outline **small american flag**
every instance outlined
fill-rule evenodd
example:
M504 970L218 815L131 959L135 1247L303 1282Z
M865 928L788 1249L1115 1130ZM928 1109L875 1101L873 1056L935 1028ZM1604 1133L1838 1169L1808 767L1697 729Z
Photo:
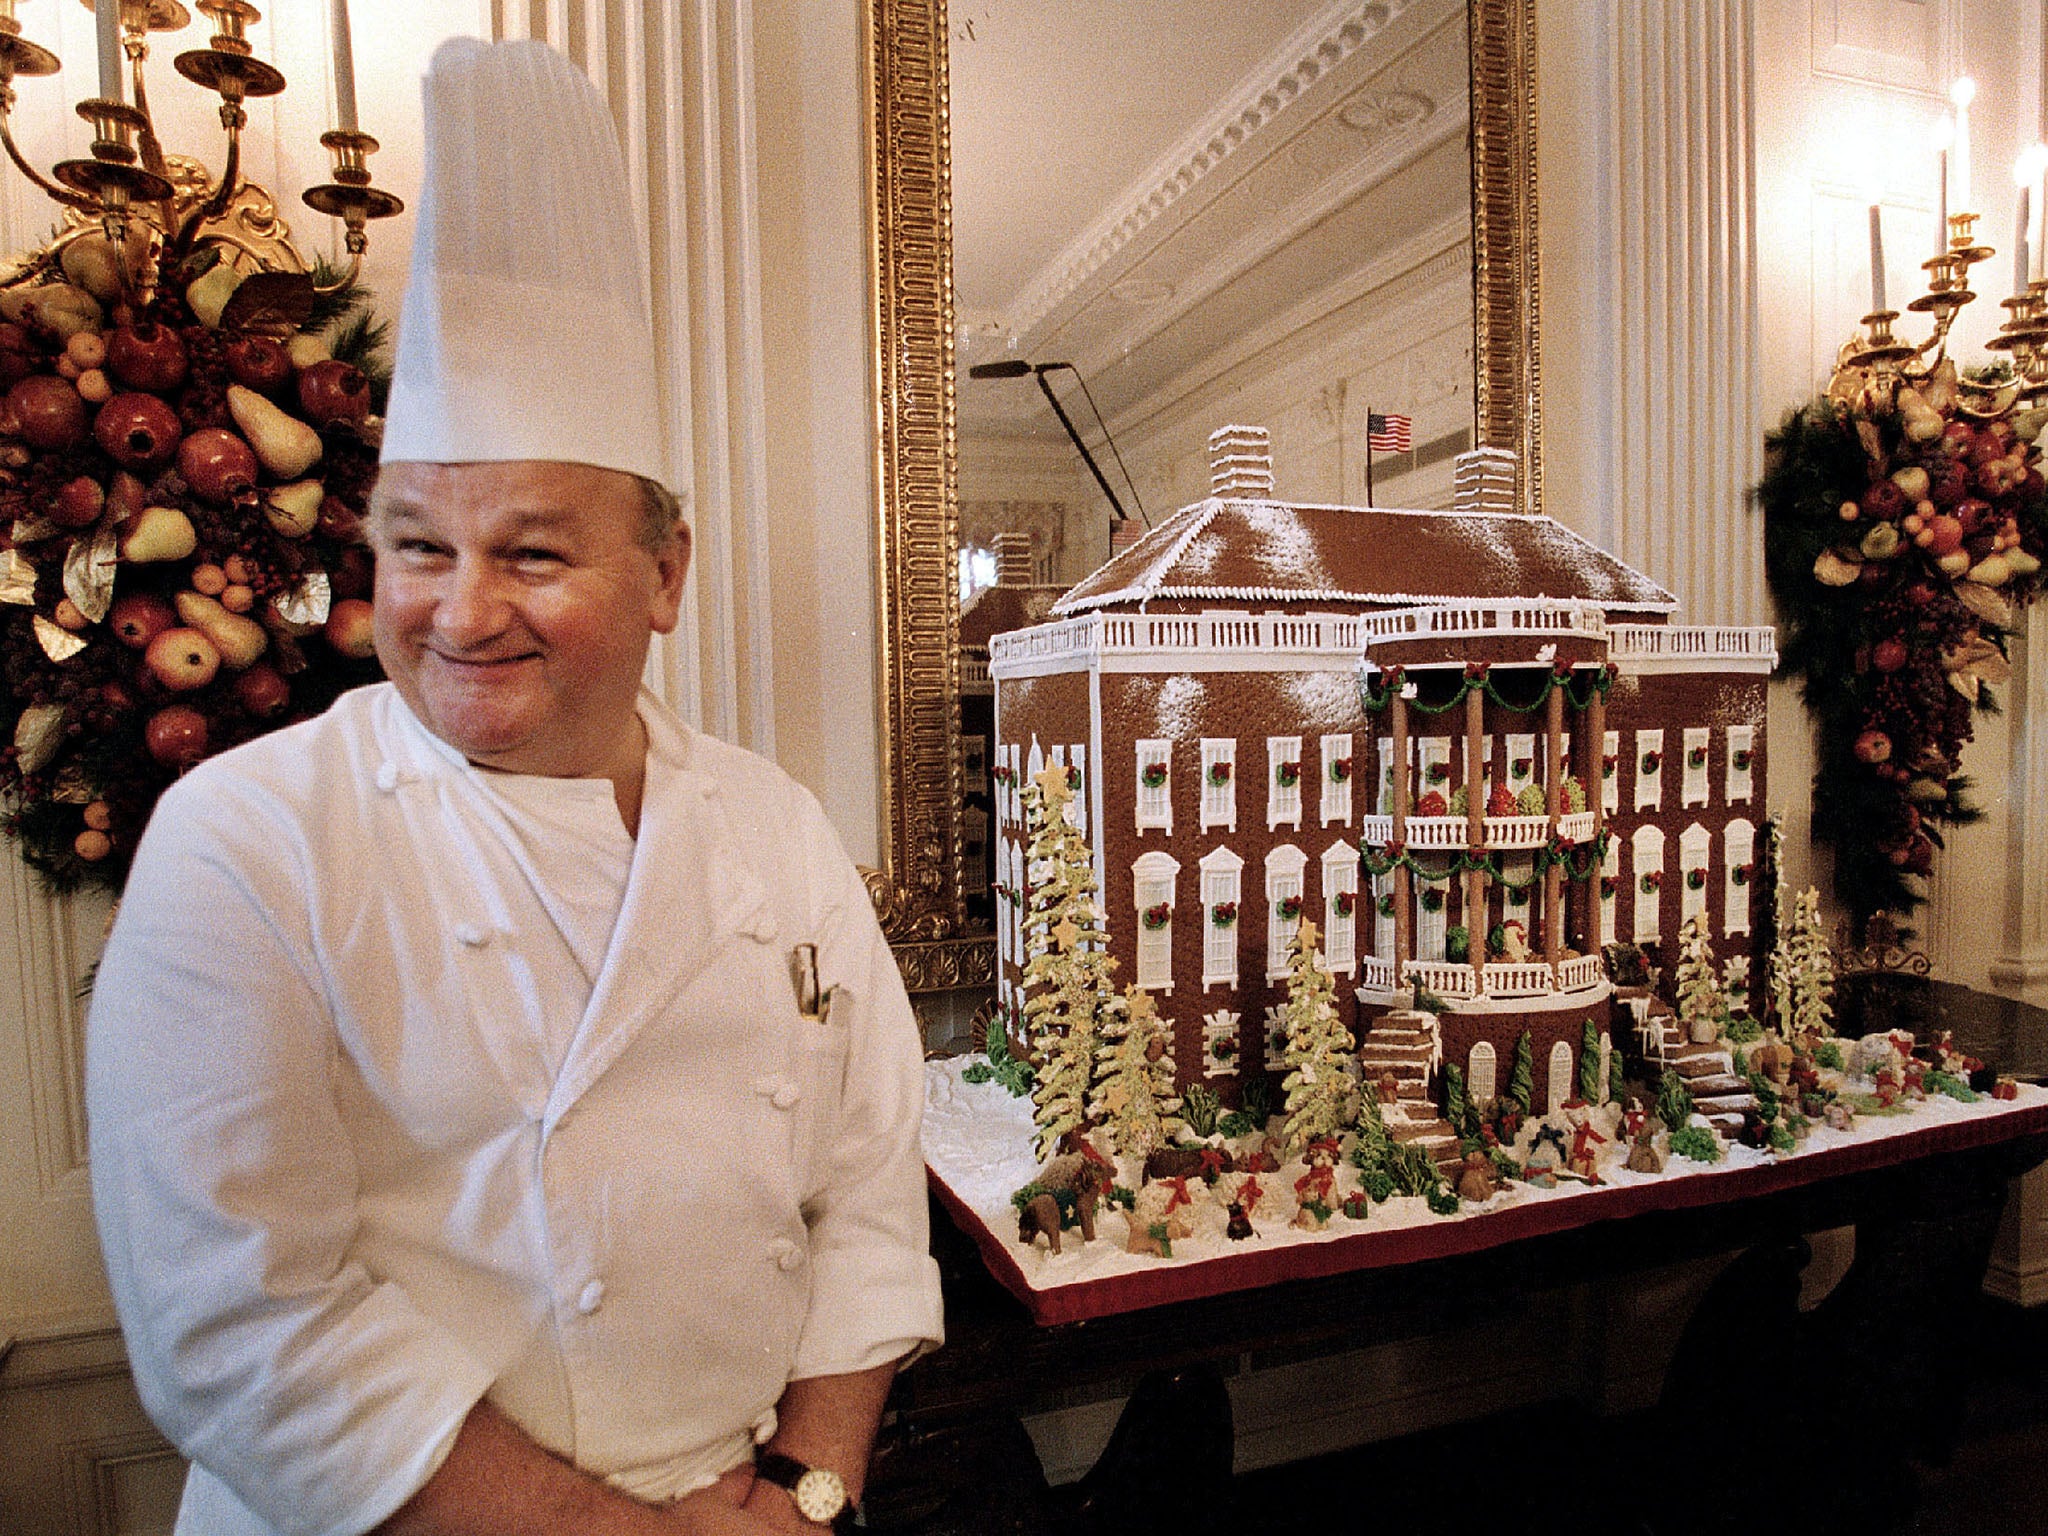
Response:
M1368 415L1368 447L1371 452L1396 453L1412 451L1412 419L1405 415L1372 413Z

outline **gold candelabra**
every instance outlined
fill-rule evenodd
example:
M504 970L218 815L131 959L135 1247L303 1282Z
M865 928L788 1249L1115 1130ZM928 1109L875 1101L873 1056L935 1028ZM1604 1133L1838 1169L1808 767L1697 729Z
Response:
M102 95L79 102L76 111L94 128L89 158L62 160L46 178L26 158L12 132L16 77L47 76L61 68L57 54L22 36L15 0L0 0L0 145L25 178L64 208L66 227L44 254L51 259L81 236L98 232L120 256L126 289L140 303L154 291L164 251L185 252L203 240L228 244L265 270L306 271L268 192L241 177L242 136L247 124L245 101L278 95L287 88L283 73L255 56L246 32L261 14L248 0L195 0L215 28L207 47L180 52L172 62L180 76L217 94L226 143L224 169L216 181L199 160L165 153L154 129L144 75L151 33L181 31L193 18L180 0L98 0L98 5L119 5L119 49L126 62L132 103L107 98L107 76L102 74ZM366 158L379 147L375 139L349 125L321 136L333 159L332 181L302 193L309 207L344 220L348 268L336 287L354 281L368 245L366 223L402 212L401 199L372 186ZM24 280L37 269L31 264L13 280ZM96 0L81 1L97 14Z

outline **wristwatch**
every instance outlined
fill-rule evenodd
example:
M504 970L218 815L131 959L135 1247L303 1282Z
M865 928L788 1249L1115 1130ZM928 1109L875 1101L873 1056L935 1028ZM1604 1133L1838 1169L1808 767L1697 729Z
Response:
M791 1495L799 1514L808 1521L836 1532L856 1531L857 1510L850 1500L843 1480L837 1473L825 1468L815 1468L785 1454L763 1450L756 1455L756 1475L786 1489Z

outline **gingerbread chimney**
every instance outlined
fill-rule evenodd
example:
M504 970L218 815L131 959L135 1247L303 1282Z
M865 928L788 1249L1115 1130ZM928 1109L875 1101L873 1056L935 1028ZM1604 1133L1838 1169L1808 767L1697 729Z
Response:
M1520 513L1516 492L1517 456L1513 450L1495 447L1480 447L1457 456L1454 466L1454 507L1458 513L1495 515Z
M1208 443L1212 473L1212 495L1229 499L1254 499L1271 498L1274 487L1269 432L1265 428L1230 425L1218 429L1209 436Z
M1031 534L1024 532L1006 531L997 533L994 539L997 568L996 582L1005 587L1022 587L1034 585L1035 577Z

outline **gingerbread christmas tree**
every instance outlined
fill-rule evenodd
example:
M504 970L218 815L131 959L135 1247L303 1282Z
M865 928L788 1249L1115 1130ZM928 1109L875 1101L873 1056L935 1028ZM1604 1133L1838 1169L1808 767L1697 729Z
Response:
M1166 1144L1180 1127L1175 1113L1180 1103L1173 1093L1173 1064L1168 1052L1168 1034L1149 993L1133 984L1125 990L1123 1012L1102 1022L1103 1043L1098 1051L1099 1075L1091 1105L1095 1120L1110 1126L1119 1152L1142 1157Z
M1728 1014L1728 1000L1716 967L1712 941L1702 917L1697 915L1687 918L1679 933L1676 975L1677 1011L1688 1038L1698 1040L1716 1036Z
M1115 960L1108 954L1088 844L1067 813L1072 794L1065 766L1051 763L1024 789L1030 884L1027 942L1025 1028L1037 1069L1033 1093L1038 1154L1048 1156L1067 1132L1085 1127L1105 1025L1122 1017L1124 1006L1111 981Z
M1337 1134L1355 1119L1354 1041L1337 1014L1334 979L1322 964L1315 945L1318 933L1314 923L1303 917L1288 946L1288 995L1279 1019L1287 1035L1281 1063L1288 1069L1283 1084L1287 1117L1284 1134L1289 1150L1298 1151L1312 1141Z

